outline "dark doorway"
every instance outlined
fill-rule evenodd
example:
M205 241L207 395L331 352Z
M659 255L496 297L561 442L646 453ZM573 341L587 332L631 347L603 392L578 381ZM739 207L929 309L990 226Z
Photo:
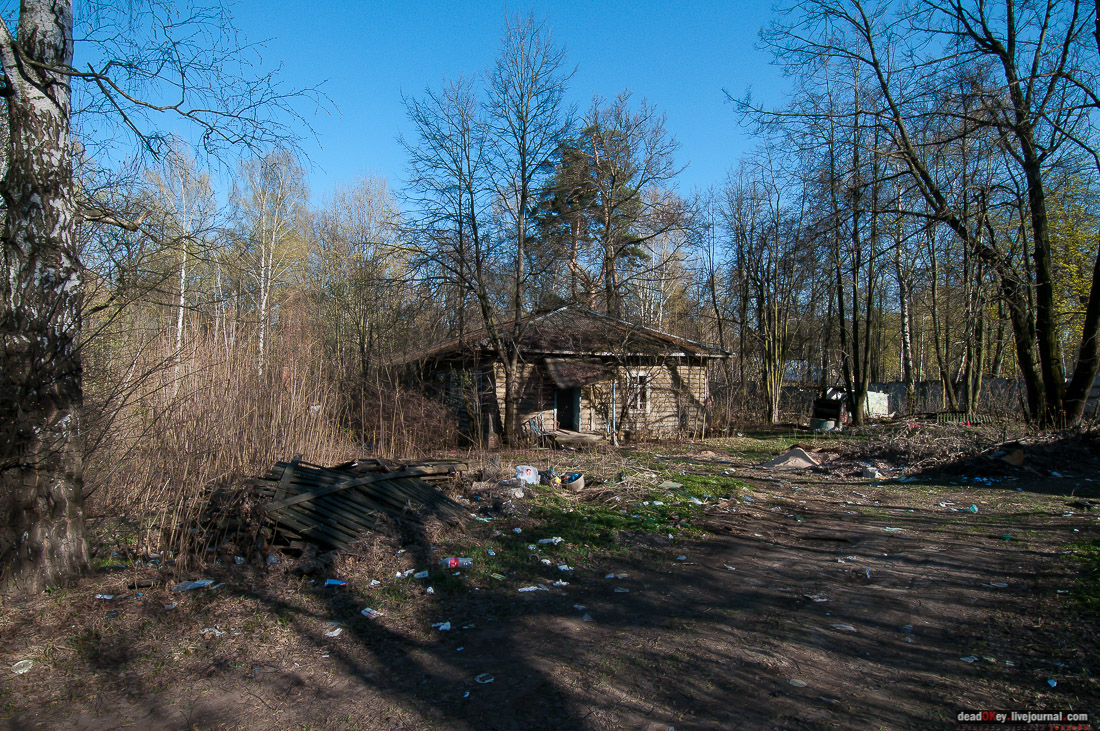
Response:
M569 388L567 389L556 389L555 394L555 403L559 428L574 431L580 431L580 416L581 388Z

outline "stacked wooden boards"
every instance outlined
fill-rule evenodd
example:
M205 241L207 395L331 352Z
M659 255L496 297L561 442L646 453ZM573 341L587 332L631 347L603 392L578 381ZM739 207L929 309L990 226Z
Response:
M425 515L434 515L446 521L456 522L467 514L467 510L429 483L449 480L467 467L464 463L445 461L402 463L376 459L357 460L328 468L295 459L288 462L279 462L261 479L254 482L253 487L261 498L267 500L264 509L270 519L290 538L309 541L319 546L344 550L365 533L379 527L379 515L386 515L396 519L420 522Z

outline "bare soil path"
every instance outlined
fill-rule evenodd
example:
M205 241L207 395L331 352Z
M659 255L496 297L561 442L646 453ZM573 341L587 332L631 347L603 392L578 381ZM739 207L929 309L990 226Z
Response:
M748 484L729 501L712 500L693 518L698 536L669 542L624 531L619 550L590 553L567 573L541 563L542 548L532 553L546 590L520 592L524 582L432 576L439 591L400 594L400 607L372 620L361 618L362 596L310 588L308 584L232 577L217 592L174 594L156 587L129 601L118 617L108 618L107 605L61 597L2 609L0 633L2 728L496 729L743 728L801 729L951 728L958 709L1020 708L1100 711L1095 617L1084 617L1070 605L1078 568L1063 552L1077 541L1098 537L1096 514L1067 507L1067 500L1100 496L1092 484L1046 479L987 486L904 484L756 473L738 476ZM543 536L533 517L482 524L486 541L526 543ZM16 676L5 668L28 654L40 658L30 673ZM98 590L102 577L76 589L73 596Z

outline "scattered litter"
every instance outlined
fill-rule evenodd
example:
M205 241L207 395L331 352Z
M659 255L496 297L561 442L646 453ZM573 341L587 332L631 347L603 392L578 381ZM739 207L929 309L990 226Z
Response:
M662 501L653 501L652 504L654 506L663 506L666 504Z
M451 629L451 625L449 621L447 622L432 623L431 627L440 631L448 631Z
M343 580L329 578L325 580L324 586L329 587L342 587L347 585L347 581Z
M686 561L687 559L686 555L679 555L681 556L677 556L675 560L678 561Z
M987 585L996 588L1007 588L1008 584L1004 582L991 582Z
M977 662L978 658L975 656L967 656L965 657L961 657L960 660L967 663L972 663Z
M594 621L590 614L586 613L582 616L582 621L586 622L590 622Z
M343 628L338 627L326 633L325 632L325 636L329 638L338 638L343 631Z
M174 602L171 603L163 606L163 610L170 611L174 609L178 606L178 603Z
M424 570L413 574L413 578L421 579L428 578L429 574L428 570Z
M365 617L373 619L382 616L382 613L379 611L368 607L361 610L360 614Z
M246 559L242 556L234 556L234 563L237 565L242 565L246 563Z
M104 600L109 601L114 599L116 595L110 594L96 594L94 599L100 600Z
M903 633L908 634L912 634L914 627L912 624L907 624L900 628Z
M31 669L34 664L34 660L30 659L26 659L17 662L10 667L15 674L25 674Z
M577 604L574 604L573 607L576 610L580 611L584 611L586 608L586 606Z
M516 590L521 593L531 592L538 591L549 591L543 586L537 585L528 586L519 588Z
M554 536L556 537L540 539L536 543L543 544L551 544L556 545L564 542L564 539L558 536Z
M488 549L487 551L487 555L491 557L495 557L496 553L494 549Z
M978 513L978 508L975 504L971 504L968 509L970 513Z
M558 570L561 571L566 572L573 571L573 568L569 566L566 564L561 564L557 566Z
M623 587L615 587L614 590L615 593L628 593L631 591L627 588Z
M531 485L538 484L539 480L538 472L534 467L521 465L515 468L515 478Z
M176 592L187 591L195 589L205 588L214 584L214 580L202 579L203 580L186 581L179 583L172 588L172 591Z
M728 565L724 565L724 569L725 568L730 571L735 571L736 569L737 568Z
M1057 681L1053 679L1048 679L1047 683L1053 688L1057 686ZM1061 477L1056 473L1052 473L1052 475Z
M806 683L800 680L796 679L791 679L787 682L791 685L795 687L807 687Z
M382 582L378 580L374 579L373 578L370 582L370 586L376 586L381 585Z
M803 597L813 602L817 603L821 603L831 601L830 597L822 593L816 594L804 594Z
M867 579L871 579L871 571L870 567L866 567L865 572L866 570L866 575Z
M522 529L518 527L512 529L514 533L518 535L522 533Z
M204 635L220 636L225 634L225 631L219 629L215 627L209 627L201 630L200 634Z
M528 544L528 550L532 551L536 551L538 550L536 544Z
M658 489L667 490L672 490L682 488L683 484L672 481L665 481L657 486Z
M434 588L430 586L426 588L425 593L430 595L434 595Z
M692 496L690 500L693 504L701 506L705 504L704 503L696 497Z
M504 575L495 572L490 574L491 577L498 580L503 580L506 578Z
M884 527L882 530L886 532L900 532L904 530L904 529L896 527Z
M468 698L470 694L469 690L468 692L467 690L464 694L463 698Z
M1051 471L1051 476L1057 478L1063 478L1062 474L1056 471Z
M840 623L831 625L832 628L841 631L852 632L854 633L858 631L853 625Z
M449 557L438 562L441 567L450 569L461 568L469 568L473 566L473 558L459 558Z
M482 673L474 678L475 682L482 684L486 684L491 683L495 680L494 676L488 673Z
M555 580L557 581L553 582L553 586L558 587L567 586L568 582L561 580Z
M1015 667L1015 665L1014 661L1010 660L1005 660L1004 663L1007 667Z
M106 614L104 617L109 619L118 617L120 612L116 611L111 611Z
M862 477L870 479L879 479L882 477L882 473L878 469L874 467L864 467L862 471Z
M627 574L623 573L616 574L614 573L610 573L605 576L605 579L625 579L627 576Z

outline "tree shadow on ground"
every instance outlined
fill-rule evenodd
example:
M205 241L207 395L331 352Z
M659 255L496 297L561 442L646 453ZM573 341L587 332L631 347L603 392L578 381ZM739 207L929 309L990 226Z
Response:
M115 637L82 660L133 699L127 718L148 727L293 727L297 722L323 728L423 727L496 729L695 728L951 727L956 709L1046 703L1048 707L1097 706L1095 692L1057 666L1077 664L1093 675L1098 670L1068 648L1053 647L1043 630L1020 613L1039 595L1073 583L1072 570L1050 558L1076 525L1069 517L970 514L881 503L850 504L811 498L794 513L746 510L705 520L710 537L663 550L641 545L591 566L576 566L568 586L520 594L513 583L476 587L461 581L446 582L405 622L362 617L360 596L346 590L318 588L301 593L226 587L218 601L248 600L291 628L303 646L278 662L242 667L217 656L194 679L206 683L193 697L175 688L176 706L157 699L155 681L129 677L142 663L121 637ZM998 614L1018 617L1011 644L998 645L993 620ZM404 539L421 550L416 564L430 565L429 542L414 526ZM120 708L104 704L101 720L117 721ZM451 632L428 631L430 622L450 620ZM1057 689L1043 688L1043 677L1062 677ZM1027 540L1003 541L1006 532L1027 533ZM329 639L330 621L340 623L342 635ZM29 718L10 727L32 728Z

